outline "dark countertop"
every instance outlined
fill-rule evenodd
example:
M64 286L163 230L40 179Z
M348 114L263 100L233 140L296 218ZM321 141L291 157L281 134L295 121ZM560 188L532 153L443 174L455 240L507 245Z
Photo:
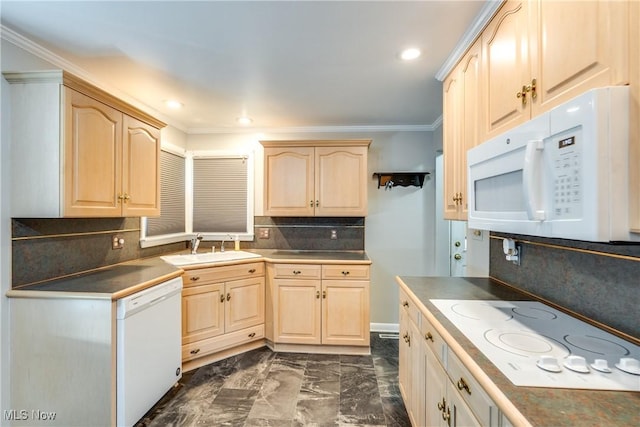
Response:
M33 297L64 298L74 297L83 298L118 299L142 290L170 279L181 276L183 270L169 264L158 258L147 258L114 265L68 277L60 278L12 289L7 292L7 297Z
M442 327L441 334L451 349L460 357L470 361L473 366L466 366L505 414L514 409L527 419L534 426L621 426L640 425L640 393L630 392L529 387L516 386L467 339L429 300L436 299L532 300L532 298L509 287L487 278L413 277L397 277L398 284L414 296L414 302L422 309L428 310ZM467 357L461 357L460 352L465 352Z
M8 297L34 298L81 298L118 299L142 290L154 285L181 275L185 270L237 264L259 261L297 263L318 263L329 264L333 263L360 264L372 264L370 260L364 251L312 251L278 250L253 250L247 251L261 255L261 258L253 258L211 263L193 264L177 267L165 262L159 257L146 258L110 266L66 277L49 280L12 289L7 292Z

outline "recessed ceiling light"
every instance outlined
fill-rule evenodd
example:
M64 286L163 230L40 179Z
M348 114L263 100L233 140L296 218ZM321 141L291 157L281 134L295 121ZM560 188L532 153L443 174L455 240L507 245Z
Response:
M237 123L244 126L247 126L251 124L253 120L251 118L243 116L236 119Z
M179 109L183 107L185 105L180 102L175 100L166 100L164 102L167 107L173 109Z
M415 48L410 48L403 50L400 55L400 58L407 61L416 59L421 55L421 51L419 49Z

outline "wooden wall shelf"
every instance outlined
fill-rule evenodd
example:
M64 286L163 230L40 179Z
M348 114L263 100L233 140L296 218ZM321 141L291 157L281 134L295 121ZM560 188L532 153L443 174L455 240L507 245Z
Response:
M426 175L429 175L429 172L376 172L372 175L378 179L378 188L383 187L386 189L396 186L401 186L405 187L410 186L416 186L422 188Z

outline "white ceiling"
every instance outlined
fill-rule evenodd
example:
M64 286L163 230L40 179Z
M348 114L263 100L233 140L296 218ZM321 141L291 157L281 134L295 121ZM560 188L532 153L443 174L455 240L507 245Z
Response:
M392 127L403 128L438 126L442 111L441 83L434 77L486 5L484 1L198 1L53 1L39 2L2 0L0 12L3 26L85 71L97 81L116 89L161 115L177 128L193 133L239 129L236 118L245 114L253 118L253 129L300 128ZM424 56L411 63L402 62L397 56L400 50L410 46L420 47ZM185 104L182 110L174 112L162 105L165 99L176 99Z

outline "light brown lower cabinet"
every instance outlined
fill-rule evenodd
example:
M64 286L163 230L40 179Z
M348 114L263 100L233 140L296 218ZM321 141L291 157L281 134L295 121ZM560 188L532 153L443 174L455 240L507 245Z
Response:
M500 413L496 406L452 351L450 351L442 338L409 296L400 289L400 304L399 383L400 391L413 426L439 426L443 427L466 426L500 426Z
M348 346L370 346L369 328L369 265L277 264L269 264L268 273L272 307L272 321L267 323L272 324L273 332L267 336L276 344L333 345Z
M182 351L183 363L214 354L233 347L264 339L265 299L265 289L264 266L262 262L187 270L183 275L182 308Z

